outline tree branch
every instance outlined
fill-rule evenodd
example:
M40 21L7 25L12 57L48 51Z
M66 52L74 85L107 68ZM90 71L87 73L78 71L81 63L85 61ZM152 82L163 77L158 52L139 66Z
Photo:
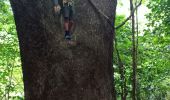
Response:
M103 19L104 17L110 25L113 26L113 24L109 17L102 12L101 10L96 7L94 3L90 0L88 0L89 2L97 12L101 15L102 15ZM126 24L127 21L130 20L130 19L132 15L136 10L142 3L142 0L139 2L139 3L134 9L131 13L129 17L128 17L119 25L115 27L115 29L119 29L121 27L125 24Z
M115 27L115 29L119 29L121 27L125 24L126 24L127 21L130 20L130 19L132 15L138 7L142 4L142 0L141 0L138 5L134 8L129 17L128 17L119 25Z

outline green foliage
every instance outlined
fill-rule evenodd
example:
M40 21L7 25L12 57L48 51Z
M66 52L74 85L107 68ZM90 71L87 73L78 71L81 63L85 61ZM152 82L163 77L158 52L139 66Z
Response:
M165 34L170 34L170 15L169 17L170 13L170 0L149 0L147 7L151 10L151 14L150 12L146 17L151 21L148 23L149 31L150 31L154 34L160 34L158 35Z
M23 86L21 70L21 63L20 58L18 45L18 41L16 33L15 25L12 12L8 1L4 0L0 0L0 39L0 99L11 100L21 100L23 97Z
M148 28L143 31L138 33L140 34L138 38L139 42L138 47L138 62L137 71L137 92L138 92L137 96L139 100L162 100L166 99L169 100L170 86L170 32L170 16L169 18L170 12L170 0L150 0L147 3L148 8L152 11L148 14L146 16L149 21L147 24ZM131 28L130 23L126 23L125 25L116 31L116 35L117 41L118 47L117 45L122 60L125 67L125 74L127 81L128 96L127 96L130 100L131 88L131 74L132 70L131 51L132 46L131 39ZM118 67L118 62L116 52L114 52L114 64L116 72L115 73L115 78L117 93L117 94L120 99L120 92L121 94L120 85L121 81ZM119 25L125 18L125 17L121 15L117 15L116 24L117 25Z
M131 65L132 59L131 55L131 51L132 45L131 40L132 36L131 32L130 28L131 29L130 23L126 23L126 24L117 30L116 31L117 48L120 54L120 57L125 68L125 72L126 84L128 94L128 98L130 98L130 92L132 88L131 85L131 72L132 74ZM120 98L121 90L121 84L119 84L123 81L120 78L120 76L118 64L117 53L115 49L113 54L114 56L114 66L116 66L115 69L115 78L117 94L117 97ZM125 20L125 16L123 15L117 15L116 18L116 26L118 26L121 22Z
M148 81L148 84L149 84L149 89L151 89L153 92L155 96L155 99L160 99L160 96L163 96L166 97L166 96L170 90L169 86L170 87L170 0L149 0L147 7L152 11L148 15L145 16L148 18L149 22L147 25L148 26L148 29L147 30L145 30L145 33L143 37L146 37L147 39L143 39L142 38L140 39L141 40L141 43L140 45L142 50L142 49L144 50L147 51L145 54L144 52L141 52L140 57L143 58L142 61L148 62L143 64L142 64L142 66L147 66L145 64L149 64L148 69L148 71L145 71L145 73L140 73L142 77L144 74L148 73L148 75L150 76L149 78L146 79L146 78L141 81L142 83L143 81ZM146 57L145 58L143 58L144 55L146 55ZM147 56L147 55L150 55L150 56ZM145 69L143 69L144 71Z

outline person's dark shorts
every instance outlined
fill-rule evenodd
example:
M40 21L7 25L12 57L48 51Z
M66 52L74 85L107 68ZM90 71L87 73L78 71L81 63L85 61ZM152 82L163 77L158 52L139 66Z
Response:
M62 10L64 19L67 20L72 20L73 18L73 10L71 5L64 5Z

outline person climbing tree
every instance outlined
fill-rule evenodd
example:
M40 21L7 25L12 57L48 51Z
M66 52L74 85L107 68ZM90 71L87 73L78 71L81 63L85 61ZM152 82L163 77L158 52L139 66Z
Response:
M73 24L73 0L53 0L54 6L54 12L58 14L62 14L64 18L64 24L65 36L64 34L65 39L69 41L70 39L71 41L71 35L72 35L71 31Z

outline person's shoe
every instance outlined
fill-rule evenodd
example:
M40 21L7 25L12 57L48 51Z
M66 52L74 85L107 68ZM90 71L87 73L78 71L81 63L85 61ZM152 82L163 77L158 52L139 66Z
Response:
M65 34L65 39L67 40L71 40L71 35L69 31L66 31Z
M70 35L66 35L65 38L67 40L71 40L71 36Z

